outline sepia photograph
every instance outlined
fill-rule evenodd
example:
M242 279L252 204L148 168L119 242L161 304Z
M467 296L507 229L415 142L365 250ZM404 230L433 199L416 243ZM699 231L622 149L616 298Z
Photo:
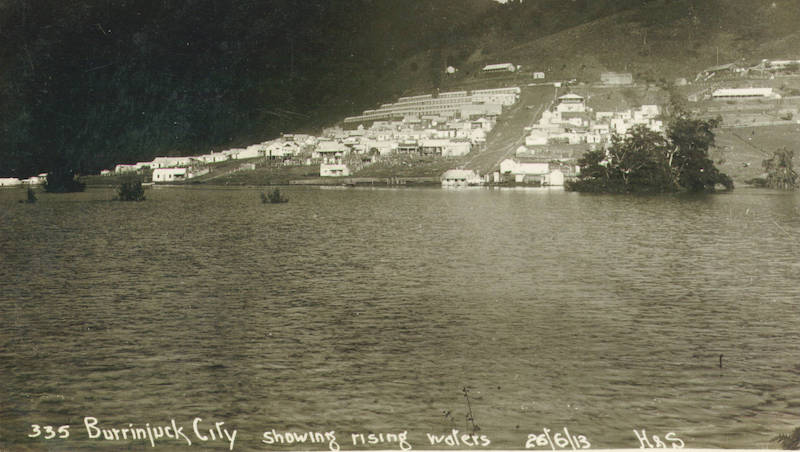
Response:
M79 451L551 451L667 449L800 450L800 178L793 159L800 148L800 0L0 0L0 452Z

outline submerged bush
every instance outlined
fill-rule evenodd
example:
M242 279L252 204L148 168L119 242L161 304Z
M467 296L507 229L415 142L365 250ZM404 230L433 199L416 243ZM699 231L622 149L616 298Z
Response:
M261 197L263 203L270 203L275 204L288 202L288 198L283 197L279 189L276 188L272 191L266 194L262 192Z
M768 173L764 184L766 187L783 190L793 190L797 189L799 185L798 181L800 178L793 167L793 158L794 152L784 147L774 152L773 157L762 162L763 169Z
M118 199L121 201L145 201L143 182L139 177L131 176L123 180L119 187L117 188L118 194Z

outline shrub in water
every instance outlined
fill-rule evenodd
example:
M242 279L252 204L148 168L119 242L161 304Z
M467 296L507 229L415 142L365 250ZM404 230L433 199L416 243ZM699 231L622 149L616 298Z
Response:
M122 182L118 188L118 199L122 201L145 201L144 190L141 179L137 177L129 177L122 181Z
M261 198L263 203L270 203L275 204L288 202L288 199L282 196L279 189L277 188L267 194L261 192Z

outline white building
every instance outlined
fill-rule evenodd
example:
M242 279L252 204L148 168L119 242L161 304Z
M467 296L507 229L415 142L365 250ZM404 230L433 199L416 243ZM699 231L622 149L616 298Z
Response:
M21 180L17 178L0 178L0 187L3 187L18 186L22 184Z
M419 142L420 153L428 155L436 155L446 157L462 156L468 154L471 149L471 144L467 141L455 141L448 139L424 139Z
M501 174L514 177L515 182L519 183L530 182L537 182L543 185L562 186L564 183L564 175L560 170L556 169L551 170L549 163L522 163L513 159L506 159L501 162L500 167Z
M151 168L162 168L185 167L191 165L191 161L194 157L156 157L152 162Z
M556 107L556 111L560 113L570 112L575 113L581 113L586 111L585 103L585 99L583 97L576 94L571 93L563 95L558 98L559 102L558 106Z
M435 96L430 94L406 97L400 97L397 102L383 104L377 109L364 111L361 115L345 118L344 123L349 124L378 121L401 120L407 121L411 118L433 117L452 118L460 115L461 118L469 118L475 116L496 116L501 114L503 106L511 105L518 100L521 90L518 86L509 88L503 88L468 91L461 91L440 93Z
M297 142L291 141L277 141L272 143L264 149L263 155L269 159L275 159L279 160L289 158L299 154L301 147Z
M31 176L30 178L22 180L23 183L30 185L40 185L45 183L47 178L47 174L46 173L42 173L37 176Z
M188 179L187 175L188 173L188 169L183 167L176 168L157 168L153 170L152 178L153 182L166 182L179 181Z
M213 153L206 154L196 157L196 159L206 164L222 162L229 160L229 156L221 152L217 153Z
M457 187L481 185L483 180L475 171L462 169L452 169L445 172L441 177L442 187Z
M718 89L712 92L712 99L736 99L759 98L781 98L779 94L773 92L773 88L729 88L725 89Z
M511 63L502 63L498 64L491 64L487 65L482 69L484 73L493 73L512 72L516 72L516 66Z
M320 176L324 177L350 176L350 170L344 162L344 157L348 154L349 149L341 143L336 141L321 141L317 143L316 154L317 152L322 160L320 167Z
M139 169L135 166L137 165L129 164L119 164L115 166L115 170L113 171L117 174L120 174L132 172L135 172Z
M540 129L533 129L527 137L526 135L525 142L525 146L539 146L548 144L548 139L549 135L547 131Z

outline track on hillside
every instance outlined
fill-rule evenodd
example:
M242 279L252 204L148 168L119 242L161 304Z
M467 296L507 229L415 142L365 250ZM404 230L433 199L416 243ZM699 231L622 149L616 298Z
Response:
M537 122L541 116L543 111L551 105L559 92L551 85L523 86L519 101L498 117L496 126L488 135L485 149L478 153L468 155L464 168L476 171L480 174L486 174L499 169L500 162L507 158L513 157L517 148L525 142L525 128Z

